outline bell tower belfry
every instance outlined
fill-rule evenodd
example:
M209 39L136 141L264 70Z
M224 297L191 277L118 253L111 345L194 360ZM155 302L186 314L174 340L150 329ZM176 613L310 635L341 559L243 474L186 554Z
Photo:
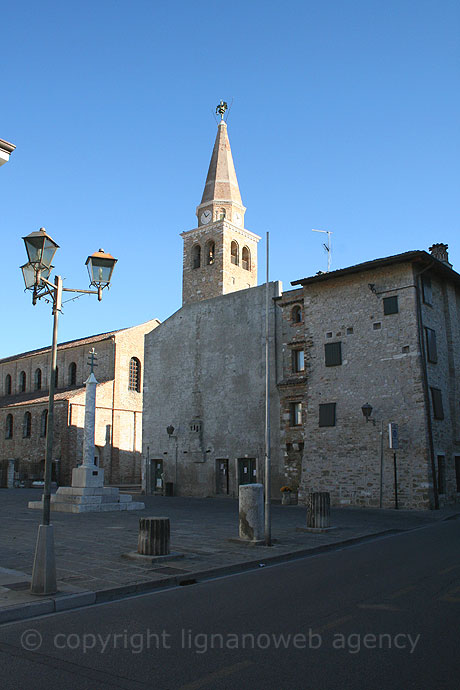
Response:
M244 228L244 215L246 210L242 202L232 156L224 114L227 106L222 100L215 111L221 116L201 202L196 208L198 227L180 234L184 240L183 263L183 304L207 299L231 292L257 286L257 244L261 237Z

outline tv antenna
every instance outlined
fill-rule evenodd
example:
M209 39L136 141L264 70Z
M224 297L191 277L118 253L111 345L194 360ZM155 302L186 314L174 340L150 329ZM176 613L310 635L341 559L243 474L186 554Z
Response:
M322 233L327 234L327 244L323 243L324 248L327 253L327 272L330 272L331 262L331 250L332 252L331 243L331 237L332 231L313 229L311 230L314 232L318 232Z

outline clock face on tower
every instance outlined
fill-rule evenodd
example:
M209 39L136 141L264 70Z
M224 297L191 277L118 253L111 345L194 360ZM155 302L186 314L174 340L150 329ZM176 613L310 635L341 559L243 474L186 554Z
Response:
M212 214L210 210L208 209L201 213L200 219L202 224L206 224L210 222L212 218Z
M233 219L235 224L239 226L241 225L242 221L242 216L239 212L235 212L233 215Z

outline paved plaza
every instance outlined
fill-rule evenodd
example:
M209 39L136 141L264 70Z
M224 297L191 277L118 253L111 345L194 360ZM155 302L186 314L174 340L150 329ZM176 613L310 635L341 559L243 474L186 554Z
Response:
M145 503L145 510L116 513L99 513L79 514L51 513L54 527L57 573L59 593L53 597L35 597L28 592L38 526L41 521L41 511L27 509L27 501L40 499L40 490L28 489L1 490L0 495L0 611L74 593L93 593L93 598L81 601L102 601L168 584L179 584L201 577L223 574L319 551L351 544L378 535L385 536L403 530L415 529L441 519L452 517L460 512L459 505L437 511L404 511L348 508L332 509L331 524L336 528L327 533L313 534L295 530L306 525L306 510L304 506L272 505L272 528L273 546L247 546L230 540L238 536L238 502L233 499L206 499L156 496L133 496ZM183 558L165 563L143 563L124 558L123 554L137 550L138 518L147 516L169 517L171 524L171 550L183 554Z

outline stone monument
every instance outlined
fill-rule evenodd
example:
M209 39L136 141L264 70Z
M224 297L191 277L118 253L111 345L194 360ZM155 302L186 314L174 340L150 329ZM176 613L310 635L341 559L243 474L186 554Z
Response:
M104 487L104 470L95 465L95 428L96 394L97 381L94 372L96 354L93 347L90 353L91 372L85 383L86 389L83 452L83 463L72 470L72 487L59 487L56 494L51 496L51 510L59 512L69 512L73 513L130 510L137 510L144 509L144 503L132 501L132 496L125 494L120 494L119 489L114 487ZM42 501L29 501L28 508L39 509L43 506Z

